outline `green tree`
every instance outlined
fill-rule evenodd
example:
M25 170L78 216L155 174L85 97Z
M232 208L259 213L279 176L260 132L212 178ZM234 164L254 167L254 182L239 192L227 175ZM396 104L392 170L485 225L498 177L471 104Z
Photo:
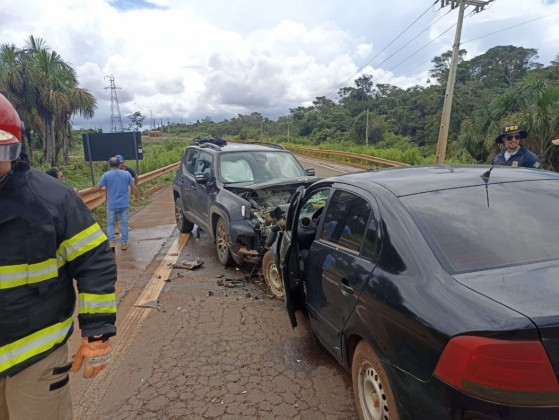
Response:
M141 131L142 125L143 127L143 122L145 118L146 117L142 115L140 111L137 111L127 117L131 120L131 128L134 128L134 131Z
M23 121L27 122L26 129L27 133L32 129L43 134L43 160L54 166L58 152L62 147L64 156L64 163L67 164L67 150L71 141L70 130L70 120L73 115L80 114L86 117L92 117L95 107L95 98L85 90L79 88L76 74L73 68L62 59L55 51L51 51L43 39L30 36L23 49L18 49L13 45L3 44L0 48L0 89L14 105Z
M432 59L433 67L429 72L430 76L436 80L438 84L446 86L451 63L452 54L452 50L448 50L442 54ZM466 72L460 64L464 61L464 57L467 52L465 49L460 49L458 55L458 59L456 77L456 84L465 81L466 77Z
M472 77L478 79L483 80L486 85L503 86L510 87L516 82L520 80L531 70L541 68L543 65L535 61L538 57L536 49L511 46L499 46L491 48L485 53L473 58L469 63L469 70Z

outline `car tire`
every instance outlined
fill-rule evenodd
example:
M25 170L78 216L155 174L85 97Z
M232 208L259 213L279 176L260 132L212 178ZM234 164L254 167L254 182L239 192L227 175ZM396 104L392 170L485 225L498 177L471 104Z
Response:
M176 196L175 203L175 218L178 230L182 233L188 233L192 232L194 225L195 224L187 220L183 212L181 198Z
M360 419L367 420L395 420L399 419L396 403L388 378L379 359L373 350L364 340L358 343L353 356L352 367L352 378L355 401Z
M223 218L219 218L216 224L215 239L217 255L219 260L221 264L225 266L229 266L233 264L234 260L231 254L228 244L228 237L227 228L225 222Z
M271 250L268 250L265 254L262 261L262 265L263 275L267 285L270 291L273 296L279 299L283 299L285 293L281 276L275 262L274 256Z

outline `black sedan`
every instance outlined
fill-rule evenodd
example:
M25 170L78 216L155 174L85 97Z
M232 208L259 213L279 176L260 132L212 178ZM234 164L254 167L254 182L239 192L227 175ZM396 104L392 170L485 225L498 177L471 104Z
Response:
M353 174L324 179L296 192L287 211L286 228L275 243L276 262L286 290L285 301L293 327L297 325L296 310L302 309L319 341L352 375L355 398L360 416L365 419L559 419L559 217L559 174L532 169L473 166L463 167L437 166L404 168Z

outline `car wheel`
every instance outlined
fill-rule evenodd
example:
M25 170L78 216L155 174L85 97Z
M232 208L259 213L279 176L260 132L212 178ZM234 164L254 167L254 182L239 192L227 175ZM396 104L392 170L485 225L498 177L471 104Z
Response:
M176 223L178 228L181 233L189 233L193 230L194 224L186 219L182 207L181 198L177 197L175 200L175 215Z
M223 218L219 218L216 225L216 231L215 238L217 255L219 260L222 265L227 266L232 265L234 261L228 246L228 236L226 226Z
M391 389L389 381L380 361L372 349L365 341L360 341L357 346L354 353L352 365L352 376L354 395L358 411L359 417L365 420L397 420L399 416L397 411L395 399Z
M264 278L268 287L271 292L276 298L283 299L284 295L284 289L282 280L279 271L276 266L275 260L272 251L268 250L264 255L262 263L262 267Z

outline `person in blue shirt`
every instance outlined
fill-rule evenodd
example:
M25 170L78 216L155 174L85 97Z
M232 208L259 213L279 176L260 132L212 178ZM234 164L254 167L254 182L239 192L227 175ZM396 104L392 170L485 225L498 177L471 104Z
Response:
M120 163L120 169L123 170L127 171L133 177L135 185L137 186L138 184L139 178L136 173L132 168L126 166L124 157L119 154L115 156L117 158ZM115 234L120 234L119 224L119 220L118 215L115 221Z
M107 223L107 235L111 249L114 253L115 249L115 220L118 215L121 225L121 249L125 251L128 247L128 229L129 209L130 205L129 201L130 189L135 197L135 202L139 204L139 195L133 178L128 172L120 169L120 162L116 157L112 157L109 161L110 170L104 173L96 186L92 188L92 191L99 190L105 186L107 193L107 207L106 211Z
M524 167L540 169L541 167L541 161L536 154L530 151L520 144L520 139L523 139L527 137L527 132L522 129L522 127L516 124L508 124L503 127L500 134L496 138L495 143L504 145L504 149L493 158L491 162L494 165L503 165L515 167Z

